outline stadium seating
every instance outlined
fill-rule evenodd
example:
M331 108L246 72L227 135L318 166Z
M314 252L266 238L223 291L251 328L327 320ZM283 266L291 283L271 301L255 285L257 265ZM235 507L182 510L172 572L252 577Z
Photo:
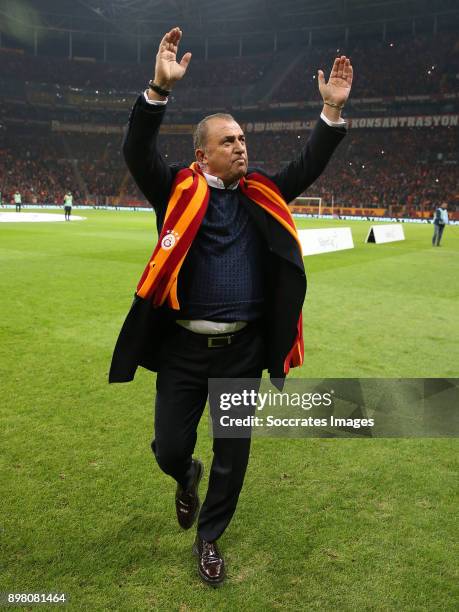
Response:
M112 64L73 61L1 51L0 78L4 86L0 95L0 188L7 203L16 189L20 190L26 203L61 203L65 191L72 190L76 204L146 203L127 172L121 153L122 126L126 123L129 107L149 76L150 65L144 64ZM376 206L401 214L431 208L446 199L453 208L459 206L458 127L352 130L333 158L333 163L308 193L345 206L363 207ZM349 54L355 67L356 77L352 97L367 97L426 94L454 94L458 73L459 45L453 35L447 33L437 38L426 37L392 42L359 42L345 48L313 47L304 50L308 69L303 62L270 95L270 102L286 103L318 98L316 83L310 67L321 67L326 70L336 52ZM225 91L233 91L233 99L243 95L244 89L268 78L273 55L266 54L247 58L230 58L194 63L174 100L175 109L204 105L217 109L225 100ZM247 133L250 162L271 173L294 157L307 138L306 131L283 131L274 133ZM109 100L114 83L122 83L125 90L124 106L110 112L64 103L61 96L69 87L81 89L83 97L99 88L103 99ZM161 138L162 151L169 161L192 161L192 136L164 134ZM55 129L53 122L114 126L113 133L73 132ZM257 109L253 115L246 111L241 122L276 119L273 109ZM318 111L308 108L309 118L317 118ZM454 101L441 112L454 111ZM430 112L435 113L437 108L431 103ZM368 107L366 114L379 111ZM182 123L190 123L188 116Z

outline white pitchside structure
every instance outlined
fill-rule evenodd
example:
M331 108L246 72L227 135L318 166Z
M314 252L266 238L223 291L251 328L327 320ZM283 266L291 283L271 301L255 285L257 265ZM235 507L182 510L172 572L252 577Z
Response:
M367 235L365 242L370 243L384 243L405 240L404 232L402 224L396 223L397 224L381 225L372 225Z
M304 256L355 248L354 247L351 228L346 227L344 228L335 228L305 229L299 230L298 234Z

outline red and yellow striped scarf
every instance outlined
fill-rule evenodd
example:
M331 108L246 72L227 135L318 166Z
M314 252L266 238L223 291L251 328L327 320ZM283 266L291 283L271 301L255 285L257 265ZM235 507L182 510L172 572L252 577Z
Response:
M190 167L181 169L177 174L173 183L164 221L158 242L137 286L137 295L142 298L151 300L153 305L158 307L167 302L169 307L176 310L180 308L177 295L177 280L180 269L205 215L209 201L210 193L206 180L197 163L193 162ZM301 253L301 247L291 213L277 186L266 177L258 173L252 173L239 180L241 191L251 200L260 206L288 231L295 240ZM302 365L304 352L302 333L302 318L300 312L295 343L284 361L284 370L287 374L290 367Z

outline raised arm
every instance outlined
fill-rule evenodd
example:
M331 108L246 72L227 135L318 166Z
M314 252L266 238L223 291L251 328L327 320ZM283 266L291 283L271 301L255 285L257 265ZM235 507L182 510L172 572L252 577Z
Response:
M353 77L353 70L349 58L342 56L334 60L328 83L326 81L322 70L318 70L318 80L319 90L324 103L321 116L301 153L281 171L270 177L278 186L287 202L291 201L297 197L319 177L326 167L335 149L346 134L345 123L341 117L341 111L350 94ZM336 125L331 126L327 124L324 118Z
M318 80L319 90L323 100L324 106L322 111L326 117L332 121L339 121L341 117L341 111L345 104L349 96L351 90L353 78L353 69L349 58L342 56L335 59L330 75L328 83L326 82L324 74L322 70L318 70Z
M159 214L162 213L168 198L174 176L174 169L170 167L161 154L158 147L158 136L161 123L165 112L167 97L160 95L149 88L146 93L141 95L134 106L129 119L128 128L123 141L123 154L127 165L135 181L143 193ZM179 64L176 60L177 50L182 33L179 28L172 28L161 40L156 57L154 76L154 83L161 89L170 91L176 81L180 80L184 75L191 58L191 53L186 53ZM146 101L145 94L151 102Z
M161 89L171 91L174 85L178 80L182 79L185 74L191 59L191 52L186 52L178 64L177 57L178 46L182 36L182 31L177 26L165 34L160 43L156 59L154 78L154 83ZM149 88L148 93L149 100L166 100L166 96L163 96Z

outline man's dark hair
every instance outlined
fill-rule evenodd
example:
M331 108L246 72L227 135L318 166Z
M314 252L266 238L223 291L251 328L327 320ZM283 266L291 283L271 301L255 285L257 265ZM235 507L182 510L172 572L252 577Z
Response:
M203 149L206 143L208 130L207 125L208 121L214 119L218 118L230 120L235 121L234 117L227 113L214 113L216 114L209 115L205 117L199 122L195 128L193 135L194 150L199 149Z

